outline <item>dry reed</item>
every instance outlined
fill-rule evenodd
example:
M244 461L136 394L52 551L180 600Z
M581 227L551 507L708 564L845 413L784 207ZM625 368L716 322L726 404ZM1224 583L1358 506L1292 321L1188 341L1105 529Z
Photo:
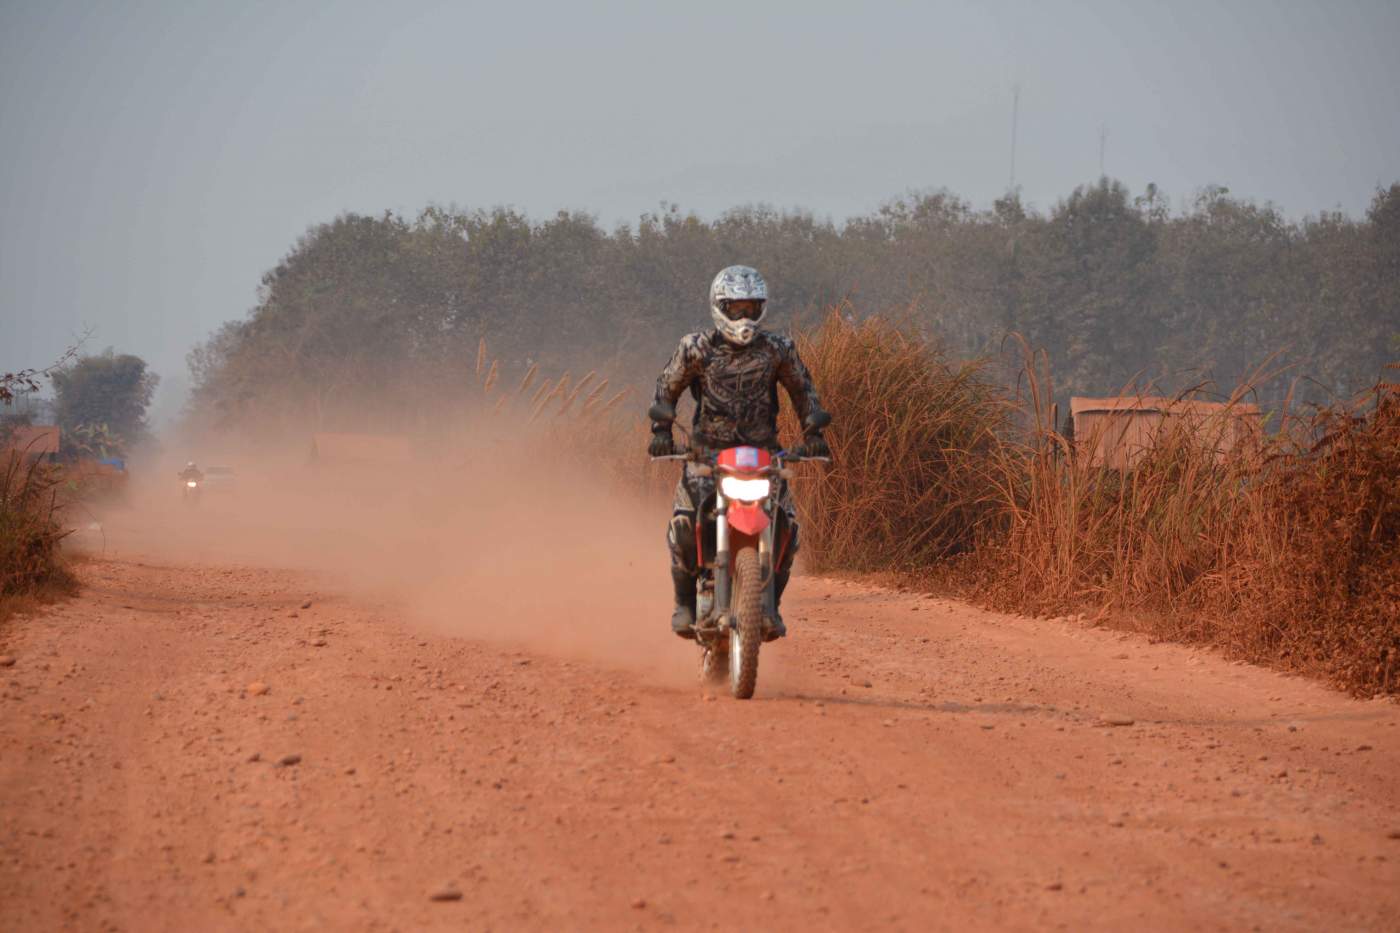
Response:
M828 469L806 468L797 488L809 565L828 570L895 569L917 579L953 585L1002 608L1035 614L1085 612L1112 625L1147 630L1158 637L1217 646L1235 657L1325 678L1360 695L1400 693L1400 385L1382 382L1360 399L1327 407L1305 420L1280 407L1267 431L1244 402L1253 383L1239 387L1224 404L1203 414L1206 385L1181 394L1124 465L1109 467L1095 452L1115 443L1106 420L1084 437L1065 436L1057 428L1048 362L1024 344L1020 379L1015 393L995 386L984 363L954 364L914 327L877 317L856 322L840 309L796 339L835 419L828 433L836 462ZM785 435L796 432L795 418L785 412Z
M799 351L834 418L826 436L834 454L831 467L804 466L794 488L802 518L803 546L810 566L818 569L915 570L973 547L997 517L996 496L989 472L1000 432L1005 428L1008 409L982 363L951 363L935 341L896 321L876 316L857 322L838 307L814 329L796 334ZM785 408L782 429L785 437L800 437L794 414Z
M1169 417L1125 468L1107 467L1094 456L1102 436L1065 438L1047 415L1049 388L1038 384L1038 366L1026 365L1025 433L1006 437L996 446L1002 534L986 541L973 564L981 593L1003 608L1040 613L1081 610L1173 640L1212 644L1239 658L1325 677L1359 694L1392 693L1400 689L1400 390L1384 382L1357 401L1321 409L1307 421L1280 409L1273 433L1236 432L1233 422L1248 386L1234 392L1222 410L1206 418ZM1221 444L1233 432L1241 442ZM1204 389L1181 396L1188 403Z
M0 616L12 601L70 588L73 582L59 551L60 542L67 534L59 520L62 507L59 498L60 475L57 469L18 451L6 450L0 453Z

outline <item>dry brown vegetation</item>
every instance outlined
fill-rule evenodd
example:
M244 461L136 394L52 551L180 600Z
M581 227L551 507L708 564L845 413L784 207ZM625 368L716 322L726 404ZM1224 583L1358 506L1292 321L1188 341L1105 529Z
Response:
M1081 437L1079 447L1056 430L1044 368L1029 353L1018 394L999 390L983 364L954 364L912 328L877 318L857 322L835 312L818 328L801 336L802 350L836 417L829 433L836 464L797 486L815 565L825 569L894 570L959 586L1000 607L1039 614L1083 612L1165 638L1213 644L1240 658L1326 677L1358 694L1400 693L1400 387L1384 382L1359 399L1322 408L1305 418L1282 411L1258 442L1217 450L1212 426L1183 421L1162 431L1129 470L1104 468L1082 453L1094 440Z
M440 454L454 459L456 451L489 449L491 443L507 443L517 455L523 450L540 462L585 470L612 488L656 502L669 501L673 471L649 466L645 453L648 433L646 422L636 417L637 409L646 407L636 386L619 386L592 369L577 379L569 372L551 374L532 364L519 376L504 376L507 367L494 355L484 339L478 343L473 370L464 388L469 399L435 432Z
M59 552L59 544L66 533L59 519L59 473L55 468L14 451L0 452L0 619L23 603L72 588L73 581Z
M829 434L835 467L805 466L796 487L803 512L803 541L810 565L818 569L915 570L975 546L998 516L991 455L1008 425L1009 413L997 384L987 373L984 363L952 363L938 344L920 335L913 324L877 317L856 321L843 308L832 311L816 328L796 334L800 354L811 370L836 426ZM801 435L791 410L785 409L783 436Z
M1233 522L1217 533L1215 559L1191 608L1195 610L1179 627L1181 635L1227 645L1243 656L1329 676L1361 694L1400 692L1400 384L1381 383L1360 400L1319 410L1300 433L1310 444L1281 439L1245 463L1249 472L1232 513Z

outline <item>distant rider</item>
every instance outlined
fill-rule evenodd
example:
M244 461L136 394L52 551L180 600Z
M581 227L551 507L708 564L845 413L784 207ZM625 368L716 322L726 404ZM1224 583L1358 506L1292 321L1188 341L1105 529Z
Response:
M199 483L203 481L204 477L204 473L199 469L194 461L189 461L179 475L180 479L186 482L192 481Z
M692 447L711 452L739 445L778 451L778 383L787 390L801 424L809 425L821 410L820 399L791 339L761 329L768 298L766 284L756 269L734 265L719 272L710 286L710 307L715 329L686 335L658 379L654 401L673 407L687 388L697 404L690 434ZM668 534L675 605L671 626L674 633L685 638L695 638L696 585L702 561L696 551L696 514L711 506L715 491L713 477L697 475L694 463L688 463L676 489ZM781 509L775 524L776 542L790 536L774 578L775 610L773 638L787 634L776 607L788 582L798 543L798 524L789 488L783 482L780 494ZM648 454L662 457L676 452L670 423L653 422ZM808 429L799 452L807 456L829 456L829 449L819 429Z

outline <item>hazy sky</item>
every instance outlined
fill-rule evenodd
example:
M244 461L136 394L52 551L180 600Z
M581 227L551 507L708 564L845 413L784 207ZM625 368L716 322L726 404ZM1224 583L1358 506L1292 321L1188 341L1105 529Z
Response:
M1178 203L1207 183L1280 205L1293 217L1337 208L1360 216L1377 187L1400 178L1400 2L873 2L623 3L199 2L139 3L0 0L0 370L47 362L85 325L95 328L90 348L113 347L145 356L168 383L163 408L179 402L186 350L220 323L248 312L259 280L309 226L348 210L415 212L427 203L518 207L538 217L565 208L590 210L609 226L669 201L710 216L737 204L763 202L843 219L910 189L946 187L984 207L1008 186L1011 88L1022 85L1017 180L1027 201L1044 208L1099 173L1099 127L1107 127L1105 170L1137 190L1153 180Z

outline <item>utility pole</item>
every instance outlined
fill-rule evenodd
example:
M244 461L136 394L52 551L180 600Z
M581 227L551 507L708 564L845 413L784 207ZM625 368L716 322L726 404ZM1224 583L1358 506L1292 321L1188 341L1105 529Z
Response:
M1013 85L1013 106L1010 159L1010 173L1008 191L1015 191L1015 180L1017 137L1019 109L1020 83L1018 82Z
M1105 155L1107 132L1106 124L1101 124L1099 135L1099 178L1105 177Z

